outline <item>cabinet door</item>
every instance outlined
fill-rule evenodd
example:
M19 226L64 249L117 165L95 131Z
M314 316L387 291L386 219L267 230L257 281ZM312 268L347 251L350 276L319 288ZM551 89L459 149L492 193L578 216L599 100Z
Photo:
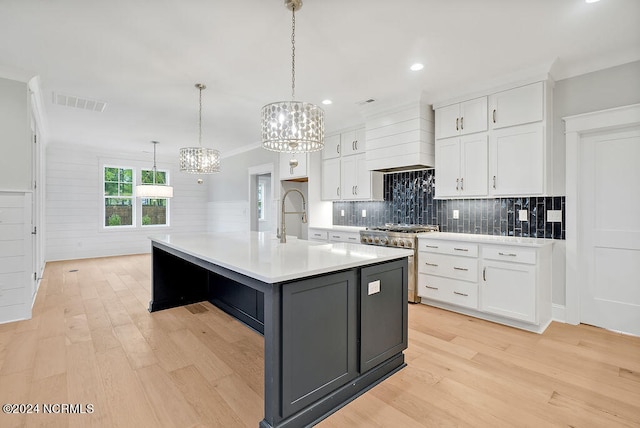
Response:
M489 183L491 195L535 195L544 193L544 135L542 123L506 128L493 132L490 143L490 172Z
M345 200L354 199L356 196L357 174L357 160L358 156L348 156L341 159L341 199Z
M484 133L460 138L460 186L461 194L465 196L486 196L488 193L488 136Z
M533 84L497 93L492 95L490 101L491 107L490 122L493 129L529 123L543 120L544 108L544 82L538 82Z
M338 200L341 196L341 162L340 158L336 158L322 161L322 200Z
M336 134L334 135L325 137L325 146L322 152L323 159L331 159L335 158L340 157L341 151L341 134Z
M460 118L459 122L460 134L467 134L486 131L487 129L487 97L482 97L461 103L460 108Z
M372 193L371 184L371 172L367 168L366 159L366 155L363 153L359 155L354 156L356 164L356 171L355 198L360 199L367 199L371 198L371 191Z
M280 153L280 180L286 180L308 177L307 163L308 157L308 153ZM292 168L290 162L293 158L298 161L298 165Z
M435 198L454 197L459 196L460 162L460 141L457 137L453 139L439 140L435 141L435 156L437 176L435 190Z
M481 286L480 309L485 312L534 323L537 322L536 309L536 274L534 266L515 263L497 262L484 260Z
M435 110L435 138L438 139L451 137L459 135L459 129L460 105L458 104L442 107Z
M341 140L342 156L346 156L365 152L366 148L365 132L365 128L360 128L355 130L346 132L341 134Z

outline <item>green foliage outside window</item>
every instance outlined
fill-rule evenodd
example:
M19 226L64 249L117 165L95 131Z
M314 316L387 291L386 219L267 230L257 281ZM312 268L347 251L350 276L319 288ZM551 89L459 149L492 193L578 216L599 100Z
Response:
M120 216L117 214L112 214L108 219L108 225L111 226L117 226L121 225L121 216Z

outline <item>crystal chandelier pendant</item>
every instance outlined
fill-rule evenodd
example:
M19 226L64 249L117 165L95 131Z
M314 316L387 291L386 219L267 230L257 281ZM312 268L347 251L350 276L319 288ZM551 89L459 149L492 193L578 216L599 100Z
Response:
M281 101L268 104L263 107L261 113L261 123L262 147L268 150L280 152L299 153L312 152L322 150L324 146L324 110L312 103L293 101L295 97L295 11L302 7L302 0L285 0L285 6L292 11L292 101Z
M204 84L198 83L194 86L199 89L199 146L195 147L185 147L180 149L179 156L180 171L196 174L210 174L220 172L220 152L214 149L208 148L202 146L202 90L207 89Z

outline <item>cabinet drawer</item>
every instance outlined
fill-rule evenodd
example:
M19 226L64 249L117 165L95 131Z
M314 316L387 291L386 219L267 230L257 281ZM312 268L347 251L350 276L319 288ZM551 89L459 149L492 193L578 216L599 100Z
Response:
M469 257L478 257L478 245L464 242L456 242L433 240L427 240L423 239L419 241L419 251L434 253L448 254L453 255Z
M418 294L422 297L441 301L475 309L478 309L478 284L474 283L447 278L424 274L420 273L418 280Z
M359 233L347 232L332 232L334 231L328 233L330 241L338 242L342 242L359 243L360 239Z
M503 246L491 246L487 245L483 247L483 258L486 259L507 261L530 264L536 264L536 249L532 248Z
M308 234L308 240L324 241L328 240L328 231L324 230L309 229Z
M478 281L478 260L474 258L454 256L435 253L421 252L419 258L419 272L434 275L474 282Z

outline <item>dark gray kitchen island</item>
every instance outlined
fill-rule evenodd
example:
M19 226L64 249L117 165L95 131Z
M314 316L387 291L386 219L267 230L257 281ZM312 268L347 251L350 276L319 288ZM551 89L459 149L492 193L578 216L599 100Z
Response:
M264 418L259 427L300 427L316 423L405 366L403 351L407 348L407 266L410 250L342 243L321 243L294 239L283 245L263 232L152 236L152 285L149 312L208 300L264 335L265 399Z

